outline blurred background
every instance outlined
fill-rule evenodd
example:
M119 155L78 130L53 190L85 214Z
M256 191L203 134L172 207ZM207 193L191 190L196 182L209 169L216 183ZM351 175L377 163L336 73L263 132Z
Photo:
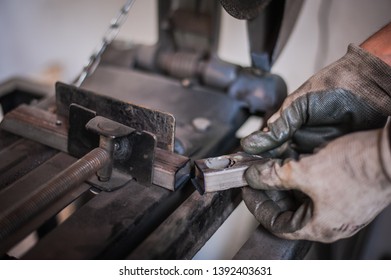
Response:
M92 52L96 48L109 24L110 20L126 0L0 0L0 83L15 76L28 78L52 85L58 80L70 82L78 75ZM343 55L349 43L359 44L369 36L390 21L391 0L306 0L288 42L273 68L271 72L281 75L286 82L290 92L294 90L314 73ZM238 208L195 258L222 259L231 258L241 246L257 225L252 216L247 211L244 205L240 204ZM152 44L157 40L156 0L137 0L117 38L135 43ZM245 22L233 18L223 11L219 50L219 54L222 59L243 66L248 66L250 62Z
M0 0L0 82L14 76L21 76L44 80L51 73L66 82L75 78L99 42L106 29L111 18L116 15L124 0L12 0ZM358 44L390 20L391 0L306 0L296 25L284 50L272 70L284 78L290 91L294 90L313 73L343 55L349 42ZM153 44L157 37L156 0L137 0L117 38L144 44ZM223 11L222 26L219 51L221 58L242 65L249 65L250 61L245 26L245 22L233 18Z

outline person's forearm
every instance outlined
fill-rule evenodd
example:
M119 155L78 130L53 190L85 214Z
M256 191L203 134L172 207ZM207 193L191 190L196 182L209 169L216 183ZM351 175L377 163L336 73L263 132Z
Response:
M391 23L389 23L361 44L360 47L366 50L372 54L376 56L391 66Z

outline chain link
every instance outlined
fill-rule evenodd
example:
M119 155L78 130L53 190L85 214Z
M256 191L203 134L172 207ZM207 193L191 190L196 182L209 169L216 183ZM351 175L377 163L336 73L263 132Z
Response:
M96 49L90 57L88 63L84 66L82 71L77 78L73 83L75 86L79 87L87 77L93 73L100 61L101 56L109 44L114 40L118 33L121 27L126 20L128 13L135 1L136 0L127 0L127 1L118 12L117 16L112 19L109 27L106 31L100 43Z

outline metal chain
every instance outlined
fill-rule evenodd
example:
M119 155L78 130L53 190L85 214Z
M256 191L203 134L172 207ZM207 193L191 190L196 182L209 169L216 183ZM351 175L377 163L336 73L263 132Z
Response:
M77 79L72 84L79 87L86 78L93 73L100 61L101 56L109 44L114 40L118 33L122 25L126 20L128 13L135 1L136 0L127 0L127 1L118 12L117 16L112 19L109 27L106 31L100 43L96 49L90 57L88 63L84 66L82 71L79 75Z

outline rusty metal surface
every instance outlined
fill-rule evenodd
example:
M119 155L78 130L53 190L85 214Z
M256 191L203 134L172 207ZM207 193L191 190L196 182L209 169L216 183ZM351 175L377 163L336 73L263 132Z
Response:
M81 157L89 152L91 149L99 146L99 136L95 133L91 131L86 129L86 124L92 119L96 116L96 112L76 104L71 104L69 108L69 117L68 119L69 127L66 139L67 139L67 150L70 155L77 157Z
M119 242L124 239L131 239L133 234L138 230L142 221L147 221L156 209L172 192L158 187L153 187L147 188L134 181L130 181L128 185L111 193L103 192L100 193L81 208L62 224L51 232L24 257L26 259L96 259L111 245Z
M41 165L30 172L19 180L9 186L0 193L0 216L8 209L13 207L19 203L22 200L28 199L33 193L41 188L43 184L49 180L56 174L60 172L76 161L76 159L64 153L59 153ZM55 215L70 203L79 197L91 187L86 184L82 184L52 204L42 212L31 219L9 238L7 240L0 243L0 255L4 253L8 250L15 244L21 240L33 231L40 227L46 221Z
M17 129L13 128L14 133L26 138L30 138L37 142L45 142L53 148L64 152L68 152L67 144L68 140L67 130L55 126L47 125L47 119L54 120L56 115L39 108L28 106L21 106L14 110L11 114L7 114L3 122L12 124L14 118L18 124ZM8 148L0 151L0 155L3 155L5 160L0 161L0 170L7 170L6 174L0 174L0 187L5 186L11 182L34 168L49 157L55 154L55 150L45 148L45 146L39 144L28 140L20 140L22 144L18 146L11 145L10 142L19 138L2 130L0 130L2 136L0 144ZM155 158L152 183L171 190L175 190L180 185L187 180L190 168L189 158L162 149L156 148L156 154ZM79 144L79 148L84 146L84 149L73 151L79 156L98 145L97 140L95 146L90 143ZM13 172L13 166L26 157L37 159L31 164L22 163L21 167ZM30 133L31 128L28 121L34 115L34 133ZM86 123L94 114L84 120L75 118L75 123ZM47 143L46 135L47 133L51 135L52 140ZM68 127L65 121L61 125ZM35 149L30 151L29 145ZM81 134L78 130L74 133ZM76 108L81 106L71 106ZM11 127L8 124L6 128ZM11 116L10 120L7 119Z
M115 98L109 90L106 94L110 94L112 97L97 94L93 92L81 89L61 83L56 83L56 97L57 113L62 116L68 117L69 113L69 107L73 102L96 112L97 115L102 116L140 131L144 130L156 135L157 139L158 147L172 151L174 147L175 119L171 114L165 113L128 103L126 101L121 101Z
M0 129L0 140L1 138L0 145L0 151L13 144L20 139L20 137L14 134L8 132L4 130Z
M31 196L26 199L17 201L13 207L9 207L0 214L0 243L4 242L9 237L17 231L22 226L32 218L42 211L52 203L83 183L86 179L90 177L98 170L103 167L105 163L109 160L108 153L104 150L100 148L96 148L86 155L45 183L39 191L33 191Z
M30 140L24 139L20 139L13 144L0 151L0 190L3 189L9 185L36 168L47 160L54 156L57 152L56 150L50 149L43 145Z
M47 111L32 106L22 105L16 109L9 112L3 120L0 125L1 128L9 132L20 135L20 131L23 131L23 136L29 139L37 141L43 144L62 151L66 151L67 143L67 137L61 137L67 135L68 129L67 121L63 118L59 118L55 115Z
M186 181L190 179L191 167L190 159L189 158L160 149L156 149L156 153L155 157L153 183L159 186L167 186L166 188L171 190L175 190Z
M195 192L171 215L138 247L126 258L130 259L191 259L221 225L240 202L240 197L236 190L227 190L229 191L210 193L202 196Z

